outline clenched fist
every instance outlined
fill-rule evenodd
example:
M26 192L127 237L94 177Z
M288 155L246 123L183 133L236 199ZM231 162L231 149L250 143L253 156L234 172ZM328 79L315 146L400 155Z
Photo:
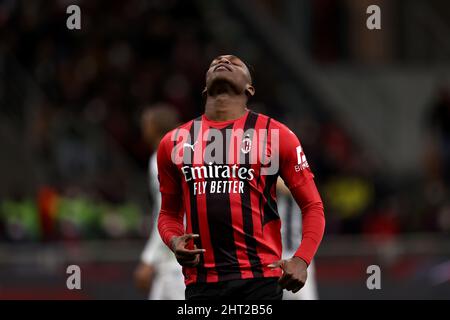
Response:
M279 284L282 288L295 293L299 291L305 284L307 279L307 268L308 266L305 261L298 257L295 256L291 258L286 260L279 260L267 266L275 269L279 267L283 270L283 274L279 279Z

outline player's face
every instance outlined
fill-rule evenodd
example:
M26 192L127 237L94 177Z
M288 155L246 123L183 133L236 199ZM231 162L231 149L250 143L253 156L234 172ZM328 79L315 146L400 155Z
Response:
M237 57L232 55L223 55L216 58L212 61L208 70L206 74L206 89L209 90L215 83L222 82L227 82L233 86L238 92L242 93L250 87L251 87L251 78L250 73L247 67L244 62Z

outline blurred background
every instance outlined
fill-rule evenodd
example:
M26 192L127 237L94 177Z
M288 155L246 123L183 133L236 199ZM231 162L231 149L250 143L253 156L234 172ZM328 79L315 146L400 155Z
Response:
M34 1L2 0L0 7L0 299L28 298L131 299L146 298L133 285L133 272L152 227L151 206L147 189L147 164L153 149L142 136L140 119L143 109L164 104L177 110L182 120L187 121L203 112L204 75L212 57L229 52L238 56L252 66L256 95L248 106L284 122L299 135L324 200L327 223L326 234L316 259L318 291L321 299L450 299L450 2L443 0L224 0ZM82 291L66 289L66 266L76 264L82 268ZM366 268L372 264L380 265L382 273L382 290L368 290ZM68 30L66 7L75 3L81 7L81 30ZM366 29L367 7L373 3L381 8L381 30Z

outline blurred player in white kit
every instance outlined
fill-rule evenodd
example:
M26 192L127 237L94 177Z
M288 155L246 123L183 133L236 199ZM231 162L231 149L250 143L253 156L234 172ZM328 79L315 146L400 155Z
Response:
M277 182L277 205L282 225L281 229L283 250L282 258L287 259L293 256L301 240L301 227L302 229L301 216L298 212L300 209L292 197L290 192L280 177ZM314 261L312 261L308 268L308 279L302 289L295 294L290 291L284 290L283 293L283 300L317 300L318 298L317 287L316 282Z
M161 205L161 196L159 190L159 184L157 170L156 151L150 157L148 169L148 184L149 192L152 202L152 212L153 226L150 235L140 259L140 263L136 269L135 274L136 285L142 290L148 292L148 300L184 300L185 296L184 294L185 286L181 267L178 263L174 255L161 239L157 227L157 220ZM145 141L149 144L156 150L160 140L166 133L176 127L179 123L178 115L170 106L162 105L158 105L144 110L141 120L142 132Z

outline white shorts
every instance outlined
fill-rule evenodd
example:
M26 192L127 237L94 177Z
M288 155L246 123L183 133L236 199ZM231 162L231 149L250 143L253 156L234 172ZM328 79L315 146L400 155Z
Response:
M156 273L152 285L149 296L149 300L185 300L185 289L184 278L181 267L175 259L173 259L174 261L163 263L165 264L159 264L156 268Z

